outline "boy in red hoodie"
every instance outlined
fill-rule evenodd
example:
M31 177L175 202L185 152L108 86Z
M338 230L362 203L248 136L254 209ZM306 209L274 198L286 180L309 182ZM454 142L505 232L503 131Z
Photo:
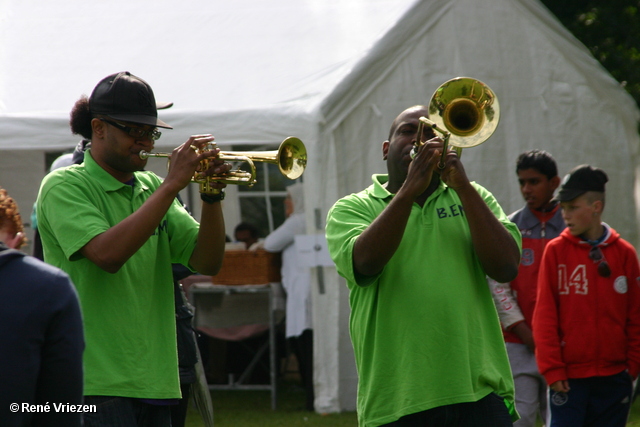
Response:
M536 344L536 358L539 369L550 386L550 414L549 427L610 426L625 427L632 399L632 382L640 370L640 270L635 249L612 228L601 220L605 199L605 184L609 179L603 170L586 165L575 167L564 179L558 196L567 228L546 246L539 275L537 301L533 317L533 333Z

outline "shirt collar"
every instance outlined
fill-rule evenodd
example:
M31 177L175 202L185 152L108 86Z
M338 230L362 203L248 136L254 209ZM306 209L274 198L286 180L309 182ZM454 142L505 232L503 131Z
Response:
M372 177L373 185L372 196L381 199L385 199L394 195L387 190L386 185L388 182L388 174L373 174ZM440 179L438 188L429 196L429 199L439 194L447 188L448 188L446 184Z
M523 230L531 229L537 226L540 222L539 218L535 214L526 204L522 210L522 215L519 227L522 231ZM550 219L546 221L546 224L549 224L555 227L560 231L565 228L564 220L562 218L561 214L559 214L560 208L559 206L558 209Z
M393 195L393 194L389 192L386 188L386 184L388 183L388 174L375 174L372 176L373 186L372 196L380 199L384 199Z
M92 157L90 148L85 153L84 163L86 171L97 180L99 184L106 192L117 191L122 188L131 188L131 186L116 179L99 165ZM133 187L141 190L145 190L148 188L136 178L137 171L134 175L135 182Z
M589 240L585 238L582 236L580 236L581 240L587 243L592 246L597 246L608 240L611 235L611 231L609 225L603 222L602 223L603 229L603 233L598 239L594 240Z

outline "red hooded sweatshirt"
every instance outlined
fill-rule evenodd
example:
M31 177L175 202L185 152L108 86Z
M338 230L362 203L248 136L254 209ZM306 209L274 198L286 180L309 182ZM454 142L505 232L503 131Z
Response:
M611 275L606 278L597 273L598 262L589 259L590 244L571 234L567 228L545 248L538 280L537 301L533 317L533 333L536 346L536 358L539 369L549 385L561 380L613 375L626 370L634 379L640 371L640 271L636 250L614 230L605 224L608 235L599 246L611 270Z

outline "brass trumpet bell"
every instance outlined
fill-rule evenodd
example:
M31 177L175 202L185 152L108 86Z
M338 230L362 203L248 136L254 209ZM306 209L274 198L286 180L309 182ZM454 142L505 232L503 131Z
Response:
M306 166L307 158L306 148L303 142L295 137L288 137L282 142L277 150L257 152L245 151L222 151L218 152L218 158L231 162L246 162L249 166L250 172L238 169L230 171L222 175L203 176L202 172L208 169L210 159L203 160L190 181L199 183L201 193L215 193L219 191L210 185L215 182L229 184L253 186L256 182L256 168L254 162L264 162L278 165L281 174L290 179L296 179L302 175ZM143 160L151 157L165 157L170 159L170 153L151 153L142 150L139 155ZM216 144L208 144L206 148L195 150L198 152L212 150Z
M478 80L465 77L458 77L447 81L438 87L432 96L429 105L429 118L423 117L419 118L416 144L410 156L415 157L417 149L425 143L421 139L424 126L430 127L441 134L444 141L440 160L437 166L442 170L445 166L445 157L450 144L460 157L462 149L476 146L487 140L493 133L497 127L499 119L499 104L497 98L491 89L485 84Z
M445 129L451 133L449 144L454 147L467 148L476 146L486 141L493 133L498 125L500 113L498 100L493 91L484 83L476 79L464 77L457 77L442 84L433 94L429 106L430 119L440 128Z
M287 137L280 145L278 150L257 152L246 151L220 152L220 158L232 160L233 157L245 157L249 158L254 162L263 162L275 164L279 167L281 174L290 179L294 180L302 175L306 166L307 156L306 148L302 141L295 137Z

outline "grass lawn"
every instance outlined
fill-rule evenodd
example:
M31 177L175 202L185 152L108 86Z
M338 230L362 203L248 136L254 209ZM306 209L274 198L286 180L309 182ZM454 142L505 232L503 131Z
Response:
M214 422L216 427L357 427L357 417L355 412L322 415L314 412L304 411L304 392L296 383L282 383L278 390L278 403L276 412L271 409L271 397L269 391L211 391L214 410ZM630 418L627 426L640 427L640 399L636 399L632 407ZM199 415L195 409L190 408L187 419L186 427L202 427L203 425Z
M211 393L214 410L214 427L294 427L300 426L311 427L357 427L357 417L355 412L322 415L317 413L304 410L305 394L302 388L294 383L280 383L278 390L277 408L274 412L271 408L271 395L269 391L236 390L212 391ZM203 427L199 413L190 406L187 418L186 427Z

